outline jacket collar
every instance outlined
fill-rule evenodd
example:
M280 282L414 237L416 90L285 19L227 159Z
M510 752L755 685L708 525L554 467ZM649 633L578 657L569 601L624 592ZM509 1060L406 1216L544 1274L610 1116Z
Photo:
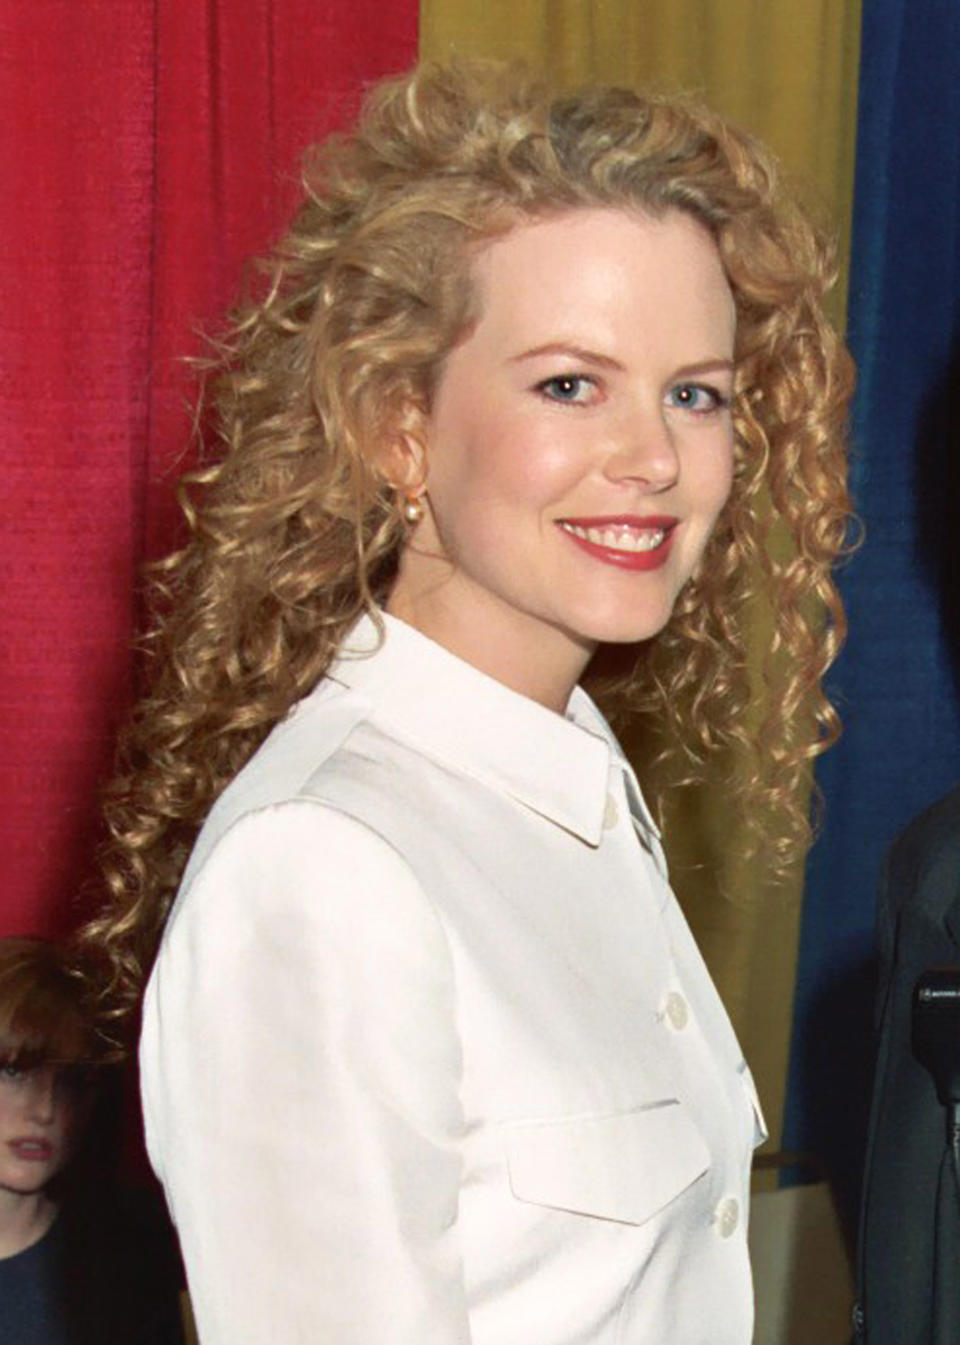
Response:
M477 779L596 846L601 839L611 767L623 769L631 783L634 777L606 723L587 694L576 687L563 717L497 682L403 622L383 612L383 639L372 617L362 616L349 634L327 677L353 689L369 703L371 720L424 755L449 768ZM637 791L641 820L652 829L652 821Z

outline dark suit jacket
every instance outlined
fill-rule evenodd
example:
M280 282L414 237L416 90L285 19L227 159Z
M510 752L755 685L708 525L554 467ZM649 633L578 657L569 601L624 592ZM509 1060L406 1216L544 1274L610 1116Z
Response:
M945 1115L930 1074L915 1060L911 1048L912 991L919 975L931 966L960 965L960 793L958 789L915 819L897 839L888 857L878 908L879 964L878 1001L879 1047L867 1150L860 1238L860 1301L867 1345L930 1345L933 1307L934 1238L939 1167L945 1150ZM954 1290L960 1296L960 1260Z

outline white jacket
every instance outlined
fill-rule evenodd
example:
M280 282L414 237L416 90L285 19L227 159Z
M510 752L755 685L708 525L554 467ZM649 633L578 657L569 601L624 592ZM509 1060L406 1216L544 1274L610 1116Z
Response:
M384 647L365 618L329 677L279 726L214 807L188 867L146 995L141 1059L148 1146L180 1233L201 1345L747 1345L753 1328L746 1225L751 1148L763 1135L754 1089L731 1028L666 880L659 842L631 771L590 700L578 690L564 719L496 683L389 616Z

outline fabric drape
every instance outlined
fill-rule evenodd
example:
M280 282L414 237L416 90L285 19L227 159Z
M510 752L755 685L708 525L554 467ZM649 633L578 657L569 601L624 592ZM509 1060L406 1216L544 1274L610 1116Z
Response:
M0 226L5 242L0 258L0 441L3 445L0 619L0 832L5 894L1 932L57 932L76 919L75 894L89 862L99 783L109 768L115 724L128 702L137 576L142 559L169 547L172 536L172 486L188 440L192 380L179 357L204 353L203 338L239 286L242 260L270 244L296 196L300 150L351 114L363 83L416 58L417 16L415 0L171 0L0 1Z
M697 94L771 145L808 204L838 236L843 270L846 262L852 190L860 5L839 0L800 6L781 0L550 0L421 0L421 55L440 59L454 52L524 60L573 85L590 79ZM705 788L687 792L668 816L667 836L673 880L755 1072L774 1142L779 1138L790 1030L802 876L798 870L787 887L771 888L761 862L743 860L744 838L727 802L731 761L716 761ZM769 641L768 624L758 609L750 638L759 658ZM631 741L625 737L643 777L644 744ZM833 297L834 318L843 315L843 282Z
M850 640L832 678L846 721L845 736L818 771L827 806L824 836L811 855L798 972L796 1023L788 1114L788 1144L823 1154L854 1211L871 1071L874 911L882 858L898 830L916 813L956 785L960 771L960 437L957 418L960 371L960 9L945 0L874 0L864 5L849 330L860 379L853 419L855 501L866 527L864 545L840 577L850 620Z

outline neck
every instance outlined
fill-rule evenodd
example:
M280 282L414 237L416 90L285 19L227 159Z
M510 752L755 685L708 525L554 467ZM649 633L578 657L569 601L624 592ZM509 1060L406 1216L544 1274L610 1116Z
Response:
M439 585L424 592L398 585L386 603L386 610L494 680L554 711L563 715L573 690L594 652L596 646L546 622L532 622L523 613L507 610L495 600L473 593L471 605L460 601L454 586Z
M26 1194L0 1188L0 1259L7 1258L25 1250L41 1239L51 1226L56 1216L58 1207L43 1191Z

